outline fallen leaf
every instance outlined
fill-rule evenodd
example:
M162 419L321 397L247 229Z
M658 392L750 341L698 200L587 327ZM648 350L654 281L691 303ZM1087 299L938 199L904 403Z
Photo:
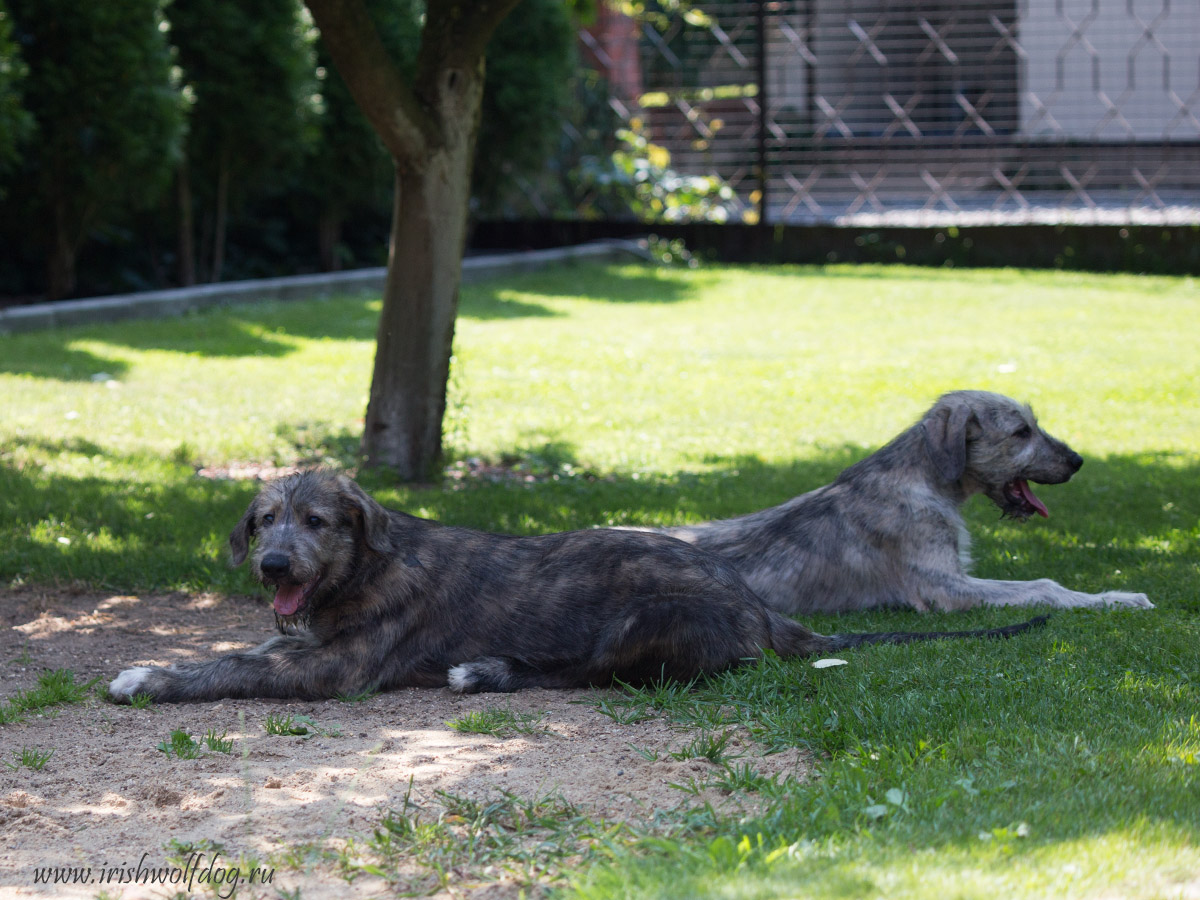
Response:
M845 660L836 658L823 658L815 661L811 663L812 667L820 669L825 668L846 665L849 663Z

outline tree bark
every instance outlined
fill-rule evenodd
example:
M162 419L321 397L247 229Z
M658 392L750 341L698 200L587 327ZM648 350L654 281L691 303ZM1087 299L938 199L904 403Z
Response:
M439 148L419 170L397 164L389 262L370 395L362 443L365 465L391 468L404 480L432 480L441 459L443 419L467 225L470 177L483 83L481 74L453 72L445 74L446 92L456 94L463 113Z

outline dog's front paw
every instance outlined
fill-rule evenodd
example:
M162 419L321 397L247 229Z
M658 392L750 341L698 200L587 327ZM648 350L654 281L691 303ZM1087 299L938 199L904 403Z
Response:
M154 667L140 666L124 670L109 684L108 691L111 698L116 702L129 703L135 695L147 692L147 684L155 671Z
M1115 591L1101 593L1101 598L1105 605L1112 607L1127 608L1154 609L1154 605L1145 594Z

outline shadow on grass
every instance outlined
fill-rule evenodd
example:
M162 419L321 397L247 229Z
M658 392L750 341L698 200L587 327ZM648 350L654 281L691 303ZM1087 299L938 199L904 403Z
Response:
M564 314L536 301L538 297L557 298L571 297L584 300L618 303L673 303L689 299L693 293L694 287L681 279L672 278L669 270L647 270L643 273L635 268L605 269L589 266L559 268L528 274L500 283L464 288L459 314L466 318L482 320L528 317L556 317Z
M377 298L343 297L294 303L272 303L208 310L178 318L136 321L77 327L0 338L0 372L67 381L88 381L101 374L119 379L129 369L129 362L77 344L90 341L139 351L160 350L212 358L283 357L295 351L298 339L374 341L380 304ZM459 313L464 318L483 320L560 316L559 312L537 301L537 297L577 297L621 303L672 302L688 298L691 286L667 273L639 273L637 269L604 269L590 265L532 273L494 284L464 288Z
M542 304L505 297L509 290L490 286L480 286L468 291L464 290L459 307L459 317L483 321L523 318L551 318L563 315Z
M297 350L298 339L375 340L379 301L357 297L284 304L275 303L210 310L177 318L138 321L76 327L0 338L0 372L67 381L89 381L100 372L119 379L129 368L127 361L76 345L86 341L139 351L159 350L209 358L283 357Z
M26 375L38 378L86 382L104 374L119 379L128 369L128 364L124 361L67 346L64 338L52 337L53 332L34 336L23 336L19 339L0 337L0 374Z
M283 357L297 350L298 339L373 341L376 337L379 299L358 296L290 303L269 303L208 310L178 318L147 320L78 327L0 338L0 372L67 381L87 381L102 373L118 379L129 369L129 362L77 344L90 341L138 351L159 350L212 358ZM571 297L618 303L663 303L687 300L694 288L686 280L672 277L671 271L578 266L557 268L481 286L468 286L463 290L459 313L464 318L481 320L563 316L537 299Z
M74 578L111 587L146 588L181 587L242 591L249 582L227 568L226 536L257 489L255 482L214 481L197 477L185 461L146 460L157 476L142 480L81 477L8 465L0 459L0 578L45 581ZM975 539L976 575L1027 580L1048 576L1080 590L1123 589L1145 591L1159 606L1200 611L1195 583L1200 567L1200 467L1167 456L1143 455L1091 460L1074 482L1041 491L1053 518L1020 524L999 521L995 508L980 497L969 502L965 514ZM774 505L830 481L843 467L864 455L862 448L832 448L816 458L771 465L753 457L711 458L709 470L664 476L618 475L591 471L569 444L557 443L543 447L523 447L496 462L502 470L494 480L468 475L431 487L396 486L380 475L365 472L359 480L386 505L450 523L484 530L528 534L612 525L667 525L733 516ZM352 460L354 444L348 435L313 432L295 439L299 454L346 464ZM92 457L106 455L100 445L88 441L41 447L45 453L69 452ZM139 460L124 459L117 468L138 470Z
M573 285L572 296L576 293L588 299L619 303L672 303L689 300L693 297L696 289L691 277L681 270L659 269L648 267L623 267L618 269L593 270L591 274L594 281L602 278L602 283L597 285L582 283ZM547 277L555 279L552 283L557 283L564 278L570 279L571 269L550 270Z

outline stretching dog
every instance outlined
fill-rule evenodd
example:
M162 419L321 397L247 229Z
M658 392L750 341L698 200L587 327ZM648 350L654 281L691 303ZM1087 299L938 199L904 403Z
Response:
M312 470L272 482L254 500L229 537L235 565L245 560L254 541L251 563L255 577L275 589L274 610L281 634L249 652L237 652L206 662L126 669L108 687L112 697L123 702L143 693L160 702L216 700L227 697L325 698L377 688L447 685L458 692L512 691L528 687L563 688L610 684L615 677L633 684L664 677L684 680L729 668L773 650L781 656L804 656L879 642L895 643L946 637L1009 636L1040 622L969 632L820 635L766 607L726 562L670 537L633 531L595 530L530 537L503 536L445 526L382 507L345 476Z
M1023 520L1035 513L1048 517L1047 509L1030 488L1030 482L1053 484L1065 482L1083 465L1082 457L1040 428L1030 408L1001 395L976 390L944 394L920 421L877 452L843 471L834 482L775 507L734 519L657 530L721 556L735 567L753 591L773 608L789 614L848 611L886 606L907 606L917 610L955 611L982 606L1021 606L1044 604L1060 608L1114 606L1153 608L1145 594L1112 591L1094 595L1070 590L1047 578L1028 582L975 579L968 575L970 542L959 508L972 495L983 493L1007 516Z

